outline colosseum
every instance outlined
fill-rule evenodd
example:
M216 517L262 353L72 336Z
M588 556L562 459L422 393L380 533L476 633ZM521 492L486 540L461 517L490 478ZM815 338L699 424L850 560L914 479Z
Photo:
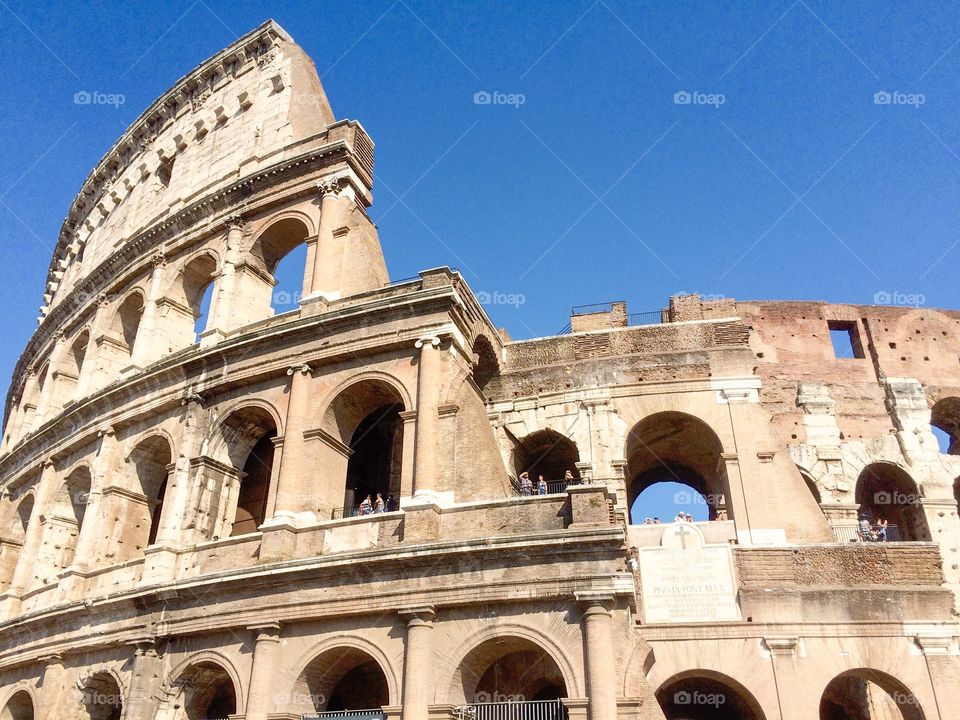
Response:
M110 149L84 182L63 223L47 278L38 328L20 357L6 401L0 476L0 720L78 719L389 720L954 720L960 706L960 484L960 311L674 296L656 313L629 314L624 303L574 308L564 333L516 341L494 326L460 273L443 266L392 282L371 220L374 144L358 121L335 119L311 60L277 24L269 21L198 66L151 105ZM678 481L704 503L703 519L637 523L631 512L647 487ZM304 256L302 298L284 313L272 307L278 263L296 249Z

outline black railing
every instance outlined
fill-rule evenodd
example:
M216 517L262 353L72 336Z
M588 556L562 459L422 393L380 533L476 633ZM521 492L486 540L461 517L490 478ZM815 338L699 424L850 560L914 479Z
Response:
M567 711L560 699L539 701L515 701L475 703L457 708L456 714L459 720L567 720Z
M301 720L318 720L332 718L349 718L352 720L383 720L385 715L382 709L368 709L364 710L354 710L332 711L301 715Z
M572 323L568 322L565 326L555 333L555 335L566 335L572 333Z
M538 481L531 481L532 485L528 488L524 488L520 480L511 478L511 485L515 495L522 496L548 495L565 493L569 485L576 485L581 483L580 479L551 481L546 482L546 487L545 491L541 491Z
M610 302L602 303L587 305L576 306L571 309L571 315L575 316L607 312L611 312L614 303Z
M662 311L657 311L628 314L628 326L651 325L664 323Z
M869 529L862 527L860 523L852 522L839 522L831 525L835 541L840 543L857 542L901 542L902 540L898 526L889 524L885 526L877 525L870 525Z

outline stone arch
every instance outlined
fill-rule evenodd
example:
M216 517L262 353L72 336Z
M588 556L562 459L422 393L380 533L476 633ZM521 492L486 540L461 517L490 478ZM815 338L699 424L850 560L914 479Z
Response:
M78 399L76 391L80 389L79 380L85 364L89 358L86 357L91 336L91 332L89 328L83 328L76 336L71 343L70 347L66 354L65 365L63 372L64 376L72 380L74 384L74 390L72 393L74 399Z
M39 720L36 710L37 704L32 689L22 685L15 688L0 710L0 720Z
M267 517L270 490L276 465L275 452L275 442L280 434L275 410L267 403L255 402L241 402L232 409L215 428L210 448L213 457L233 467L239 477L239 487L227 506L227 515L232 521L229 534L233 536L255 532Z
M480 334L475 339L472 347L473 359L472 378L477 387L482 393L487 385L500 371L498 358L492 343L486 335Z
M121 720L124 704L124 698L123 685L118 675L112 670L105 668L97 668L85 676L79 684L81 688L81 697L80 701L83 720Z
M202 305L208 290L214 286L220 267L220 259L215 251L206 248L197 252L182 262L168 294L174 309L182 308L183 317L177 317L178 312L170 312L169 317L176 321L177 326L168 328L171 338L171 346L175 348L189 346L195 342L197 331L202 332L205 328L196 327L202 316ZM208 322L213 313L212 301L207 317Z
M947 454L954 455L960 455L960 397L946 397L937 401L931 408L931 425L946 434L949 439Z
M727 500L729 488L722 457L724 450L720 436L705 421L693 415L677 411L661 411L648 416L636 423L627 434L624 457L627 461L627 480L628 502L631 510L642 492L656 483L671 482L687 486L700 496L690 495L689 502L705 502L710 520L728 511ZM733 513L729 511L729 519L733 519ZM678 500L679 505L687 504Z
M807 488L816 501L818 505L822 505L822 498L819 486L812 476L812 474L802 467L797 465L798 470Z
M305 214L295 211L286 211L270 217L257 232L247 250L241 254L248 268L238 270L236 280L236 291L243 297L247 308L242 314L240 325L259 320L287 310L287 306L296 306L303 292L309 289L307 264L309 260L306 252L298 252L315 233L312 221ZM297 267L289 286L279 284L286 273L279 271L280 262L291 255L290 262L303 263L304 267Z
M925 716L917 697L900 681L887 673L870 668L856 668L841 673L830 680L821 694L819 713L820 720L873 720L881 718L888 720L925 720ZM872 713L871 708L876 709L880 714Z
M240 677L232 663L219 652L205 651L191 656L179 664L170 674L164 685L165 700L157 717L166 720L204 720L208 718L218 718L241 713L245 705Z
M706 669L693 669L675 674L663 682L656 692L656 699L667 720L765 720L765 716L759 703L753 695L743 684L726 674Z
M139 288L133 288L118 303L110 324L109 329L111 340L118 343L128 358L132 355L134 345L139 331L140 323L145 307L145 293Z
M513 438L514 442L511 460L512 468L516 477L526 470L535 487L541 473L548 483L562 481L566 471L570 471L578 482L581 476L576 464L580 461L579 449L575 441L555 430L547 428L529 434L521 438Z
M267 224L258 232L251 246L251 257L266 272L273 275L279 262L296 247L315 234L309 216L295 211L288 211L271 218Z
M130 510L138 521L135 525L138 529L135 545L141 548L154 543L157 539L162 521L168 476L175 457L173 442L167 433L155 430L148 433L136 441L126 459L131 472L134 492L142 498L142 504Z
M866 518L872 525L884 520L892 527L887 529L887 539L895 541L930 540L930 534L923 511L921 493L916 483L906 470L898 464L889 462L875 462L867 465L861 470L856 483L855 501L859 506L860 519Z
M409 409L409 398L402 385L394 377L381 373L366 373L342 385L332 393L321 416L321 428L328 440L324 443L322 463L328 468L327 487L343 489L340 497L330 496L329 503L335 516L340 511L345 515L360 513L359 507L367 496L374 502L378 493L386 504L391 496L396 500L400 497L403 462L403 444L404 424L400 414Z
M69 472L55 494L47 520L47 531L55 534L50 544L57 549L56 556L48 559L50 568L57 572L67 568L73 562L78 539L84 520L92 482L92 474L87 463L80 463Z
M540 665L541 672L539 677L526 678L530 686L542 681L540 691L548 690L550 683L562 682L565 697L581 697L583 692L574 669L574 665L561 646L549 637L529 627L513 623L505 623L497 626L485 628L469 636L450 657L452 670L449 681L439 687L447 687L446 702L454 705L473 702L478 692L490 694L484 685L485 675L499 660L515 653L527 653L526 660ZM500 652L492 649L500 642ZM528 700L535 699L521 692Z
M306 713L334 710L361 710L399 704L400 696L396 674L387 658L376 645L359 636L339 636L314 645L298 662L296 678L286 711Z

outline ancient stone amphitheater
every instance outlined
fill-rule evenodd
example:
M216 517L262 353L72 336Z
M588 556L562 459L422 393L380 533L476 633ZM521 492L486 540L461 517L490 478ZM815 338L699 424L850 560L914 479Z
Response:
M7 397L0 478L0 719L399 718L410 720L866 719L951 720L960 716L960 553L956 487L960 457L939 447L933 427L960 441L960 312L926 309L675 297L657 313L630 315L622 303L574 309L567 333L516 342L494 327L460 273L442 267L391 283L372 221L373 143L356 120L335 120L311 61L281 28L270 21L200 65L148 108L90 173L66 217L48 275L39 327L23 353ZM681 482L706 505L710 520L643 525L630 522L630 508L643 489L666 480ZM306 245L302 299L279 315L271 308L279 260ZM199 334L195 325L209 287L213 297ZM850 342L846 358L830 340L838 333ZM530 495L518 478L523 470L534 479ZM385 505L357 507L379 492Z

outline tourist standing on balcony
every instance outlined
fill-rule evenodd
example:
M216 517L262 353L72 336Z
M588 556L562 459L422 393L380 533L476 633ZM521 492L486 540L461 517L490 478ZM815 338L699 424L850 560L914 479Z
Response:
M884 542L888 540L887 530L888 522L885 518L882 517L878 519L876 527L876 533L879 540Z
M537 488L538 494L542 496L548 494L548 487L543 475L539 475L538 484Z
M372 513L373 506L372 505L371 496L367 495L365 499L362 502L359 507L359 515L364 516L368 515Z
M381 513L385 512L385 503L380 493L377 493L373 508L374 513Z
M571 470L566 470L564 476L564 483L567 485L578 484Z
M520 494L523 496L528 496L532 494L532 483L529 477L529 473L525 471L520 474Z

